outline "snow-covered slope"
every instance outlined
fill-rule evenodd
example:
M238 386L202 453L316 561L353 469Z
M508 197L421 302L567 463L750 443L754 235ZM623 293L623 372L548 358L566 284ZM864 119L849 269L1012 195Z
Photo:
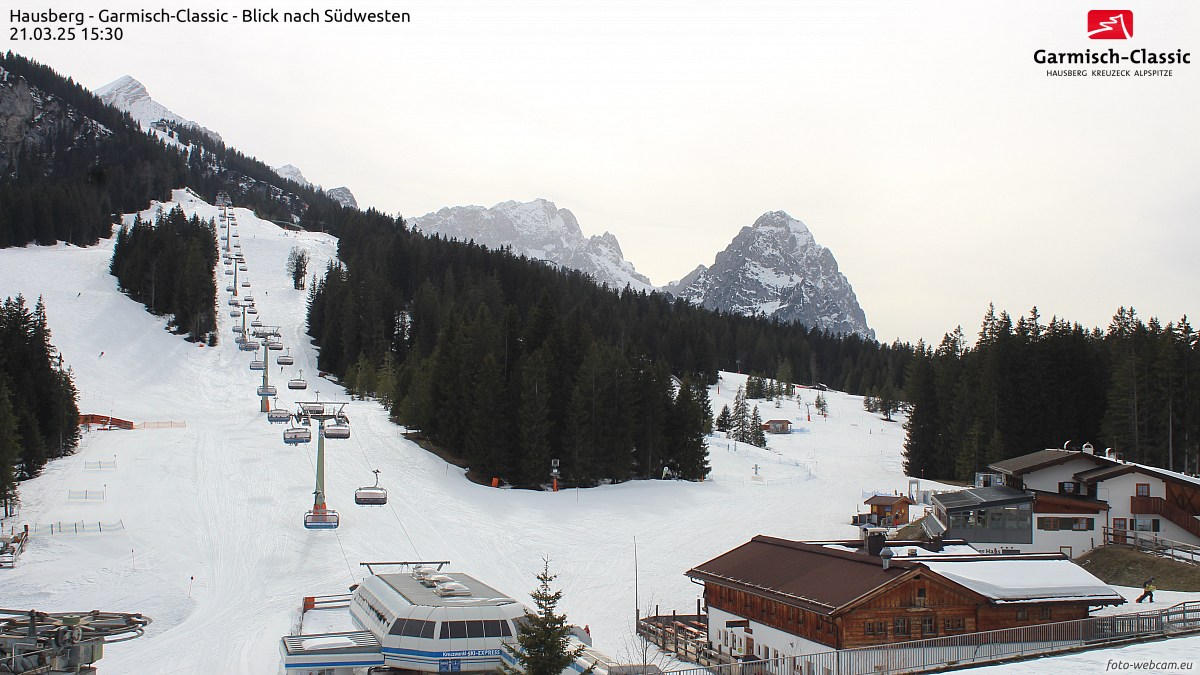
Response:
M106 648L100 673L274 673L280 671L279 640L296 622L302 596L341 592L364 576L359 561L445 559L506 593L525 598L546 555L565 594L561 606L575 623L588 624L599 648L623 660L639 658L634 637L634 540L636 536L641 611L694 609L700 591L682 573L760 533L793 538L853 537L849 516L861 508L862 491L906 489L901 469L902 428L865 412L858 397L827 391L831 417L806 418L809 391L779 406L759 401L764 418L790 418L797 431L772 438L766 450L710 437L712 479L702 483L643 481L558 493L493 489L468 482L461 471L407 441L376 402L351 401L352 438L328 443L326 483L330 506L341 511L342 526L334 531L305 531L300 522L312 499L315 448L284 446L280 427L267 424L254 393L261 374L248 371L249 356L234 348L225 292L221 292L219 347L197 347L163 330L163 322L117 291L108 269L112 240L91 248L55 247L0 250L0 295L44 296L53 340L76 375L82 413L110 414L138 422L182 422L185 427L87 432L77 455L50 463L42 476L23 484L20 517L0 523L4 529L29 523L38 533L14 570L0 570L0 596L5 607L60 611L97 609L142 612L155 619L146 636ZM315 376L315 352L304 333L305 292L292 289L284 264L293 245L308 250L318 270L336 253L336 240L320 233L290 233L235 208L253 294L265 323L278 326L297 363L285 376L303 371L311 387L299 396L281 387L281 406L319 394L322 400L346 400L341 387ZM355 486L371 483L377 467L392 498L385 507L355 507L351 498ZM49 535L48 523L122 523L104 533ZM1160 643L1158 657L1200 658L1200 638ZM726 373L711 391L715 410L730 404L743 376ZM189 212L212 218L218 211L182 190L173 197ZM72 502L68 489L105 490L102 501ZM1184 596L1159 592L1156 609ZM115 462L115 469L94 470L97 461ZM1041 672L1062 672L1047 659ZM270 374L278 385L283 374L276 366Z
M409 220L410 225L419 230L465 241L474 241L492 248L511 246L514 252L586 273L597 281L620 290L628 285L638 292L655 290L648 278L638 273L631 262L625 260L617 239L610 233L588 237L584 235L574 214L566 209L560 209L551 201L536 199L530 202L506 201L489 208L478 206L462 206L450 207Z
M161 122L175 123L197 129L217 141L222 140L219 134L174 113L158 102L151 98L144 85L129 75L125 75L98 89L94 92L101 100L123 111L127 112L147 131Z
M666 291L708 308L748 315L760 314L836 333L853 333L874 340L874 332L870 327L847 278L840 272L831 250L817 244L805 224L781 211L766 212L750 226L743 228L726 249L718 253L712 267L701 266L679 281L665 287Z

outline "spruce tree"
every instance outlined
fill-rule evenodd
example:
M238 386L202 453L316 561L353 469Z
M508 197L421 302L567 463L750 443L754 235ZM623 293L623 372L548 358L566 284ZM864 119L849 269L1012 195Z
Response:
M742 442L748 442L749 426L749 411L744 390L740 386L735 396L735 400L730 427L730 435L735 441Z
M519 667L502 664L501 671L510 675L559 675L573 663L584 651L584 646L570 647L571 630L566 615L557 613L557 606L562 597L562 590L552 590L550 583L558 577L549 571L549 559L545 557L543 571L536 576L540 584L531 594L535 607L533 611L527 611L522 619L518 621L517 646L505 644L505 649ZM592 666L583 673L587 675L592 672Z
M732 416L728 405L724 405L721 411L718 415L715 422L716 430L720 432L726 432L730 431L732 423Z
M751 415L748 442L758 447L766 447L767 443L763 428L762 419L757 406L755 406Z

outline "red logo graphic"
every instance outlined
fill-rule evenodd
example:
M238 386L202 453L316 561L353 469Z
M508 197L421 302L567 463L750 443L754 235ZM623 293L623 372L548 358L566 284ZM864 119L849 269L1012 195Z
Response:
M1087 19L1088 38L1093 39L1130 39L1133 35L1133 14L1131 10L1089 10Z

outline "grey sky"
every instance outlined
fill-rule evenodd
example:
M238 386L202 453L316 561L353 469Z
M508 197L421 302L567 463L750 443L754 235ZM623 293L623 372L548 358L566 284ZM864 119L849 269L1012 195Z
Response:
M1018 315L1032 307L1090 325L1105 325L1119 304L1171 321L1197 308L1200 195L1200 5L1186 0L1114 3L1135 13L1132 41L1088 40L1086 12L1105 5L1070 2L561 2L289 2L110 2L8 3L24 9L242 8L390 8L413 15L408 25L125 25L125 39L115 43L10 42L4 47L37 59L93 88L129 73L170 109L221 133L228 143L273 165L295 163L314 183L349 186L362 204L413 217L444 206L546 198L575 212L586 234L613 231L628 258L657 285L677 278L712 258L761 213L779 208L806 222L819 242L832 249L881 340L935 340L959 323L972 336L989 301ZM1173 78L1048 78L1032 52L1106 49L1192 52L1195 64L1172 67Z

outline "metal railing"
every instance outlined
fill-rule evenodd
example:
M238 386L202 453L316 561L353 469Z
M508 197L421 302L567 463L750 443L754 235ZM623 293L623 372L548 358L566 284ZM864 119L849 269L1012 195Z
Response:
M672 671L675 675L880 675L922 672L1100 647L1122 642L1158 637L1168 637L1200 631L1200 602L1185 602L1166 609L1139 613L1100 617L865 647Z
M1200 564L1200 546L1177 541L1161 537L1156 533L1103 527L1103 543L1107 545L1118 545L1127 546L1164 555L1174 559L1195 564Z

